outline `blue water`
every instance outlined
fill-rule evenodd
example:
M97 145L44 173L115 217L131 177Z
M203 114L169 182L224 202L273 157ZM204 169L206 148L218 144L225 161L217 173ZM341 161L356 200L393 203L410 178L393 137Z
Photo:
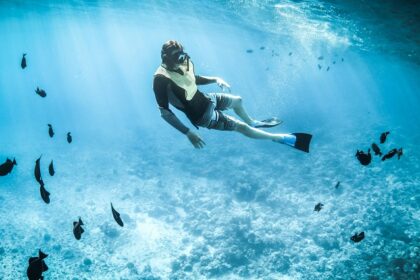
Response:
M46 279L420 279L420 153L418 147L420 139L420 14L418 1L233 1L113 1L69 1L64 4L51 1L14 1L0 2L0 162L15 157L18 164L9 175L0 178L0 279L25 279L28 258L36 255L39 249L48 254ZM168 38L181 41L194 62L198 74L223 77L232 87L232 93L241 95L249 113L259 119L277 116L285 122L273 132L311 132L314 136L310 153L306 154L277 143L248 139L239 134L202 129L197 131L207 144L203 150L196 150L185 137L160 118L152 88L152 76L160 62L160 47ZM392 131L382 150L403 147L404 156L383 162L377 157L365 168L353 157L357 149L367 150L385 130ZM35 161L42 153L41 166L46 187L51 194L48 206L41 199L38 185L33 176ZM79 216L83 218L85 232L80 241L73 239L72 224ZM110 201L121 214L125 227L119 227L111 217ZM365 232L365 240L354 244L349 238L360 230ZM50 177L46 167L53 159L57 175ZM47 98L41 98L33 92L37 86L46 90ZM21 53L27 53L27 69L20 69ZM201 86L204 92L219 91L216 85ZM48 136L48 122L56 129L54 139ZM325 205L319 213L312 210L319 201ZM72 144L65 142L68 130L74 135ZM185 123L190 125L181 113L175 112Z

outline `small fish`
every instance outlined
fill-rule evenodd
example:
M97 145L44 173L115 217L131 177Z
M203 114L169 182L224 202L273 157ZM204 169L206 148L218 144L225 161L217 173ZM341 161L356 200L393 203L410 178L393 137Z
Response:
M333 61L333 64L336 64L336 61Z
M319 212L322 208L324 205L321 203L319 203L315 205L314 211L315 211Z
M52 138L54 136L54 132L51 124L48 124L49 129L48 130L49 136Z
M325 58L323 56L319 56L318 59L319 60L323 60Z
M288 52L290 53L287 55L291 56L292 54L292 52Z
M73 233L77 241L81 239L81 235L84 233L84 229L80 226L84 225L80 217L78 222L73 222Z
M27 67L26 57L26 53L24 53L21 60L21 68L24 69Z
M340 185L340 181L338 181L335 186L335 190L336 188L337 190Z
M260 50L264 50L265 48L266 47L262 46L261 45Z
M390 133L388 130L387 132L383 132L380 136L380 142L381 144L385 143L385 142L387 138L387 137Z
M344 58L341 58L341 62L344 62Z
M35 89L36 94L37 94L42 97L44 97L42 98L46 97L47 94L46 94L45 90L41 89L40 90L38 86L36 90Z
M380 149L376 143L372 143L372 144L371 146L376 156L377 155L382 156L382 151L381 153Z
M49 197L50 193L44 188L44 184L41 184L40 187L40 193L43 200L46 204L49 204L50 203L50 199Z
M44 185L44 183L42 179L40 168L40 163L41 155L36 161L36 165L34 171L35 178L38 183L42 186Z
M319 71L322 67L319 63L318 66Z
M50 176L54 176L55 172L53 164L53 160L52 160L49 166L49 172Z
M253 50L251 49L247 49L246 52L249 53L253 53Z
M371 160L371 156L370 149L368 149L368 153L365 153L362 151L357 150L356 155L355 155L361 164L365 166L370 164Z
M403 154L403 150L401 147L398 151L398 161Z
M326 70L327 71L331 70L330 69L329 65Z
M43 272L47 271L48 270L48 266L46 264L44 260L48 255L39 250L39 254L38 257L30 257L28 263L29 261L29 265L27 269L27 276L29 280L41 280L45 278L42 276Z
M365 232L360 232L359 234L357 233L353 236L350 238L353 242L357 243L363 240L365 236L364 233Z
M70 143L72 142L72 137L69 131L67 134L67 142Z
M385 155L382 157L382 161L384 161L388 159L390 159L396 155L398 154L399 156L399 158L402 154L402 148L399 150L398 150L395 148L394 148Z
M14 166L17 165L17 164L14 158L12 162L8 157L4 163L0 165L0 176L4 176L12 172Z
M115 220L118 224L119 225L122 227L124 226L122 219L121 221L120 213L116 211L113 207L113 206L111 202L111 207L113 216Z

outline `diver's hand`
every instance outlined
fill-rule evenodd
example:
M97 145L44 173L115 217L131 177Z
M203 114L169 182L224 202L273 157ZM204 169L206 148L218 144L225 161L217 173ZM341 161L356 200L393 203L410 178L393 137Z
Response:
M216 78L216 82L221 89L224 90L226 88L230 93L230 85L222 79L220 78Z
M195 148L199 149L204 147L205 143L198 134L194 133L193 131L189 130L186 134L189 140L193 145Z

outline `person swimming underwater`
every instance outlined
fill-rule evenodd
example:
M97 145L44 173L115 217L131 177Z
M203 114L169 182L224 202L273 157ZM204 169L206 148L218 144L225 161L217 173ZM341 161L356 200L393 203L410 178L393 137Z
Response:
M195 148L203 148L205 143L199 135L183 124L169 108L169 104L182 111L196 128L201 127L225 131L236 131L248 137L256 139L266 139L291 146L302 151L309 152L309 146L312 135L305 133L292 133L288 134L270 133L260 129L262 127L272 127L282 123L276 118L272 118L261 122L250 117L243 106L241 97L235 95L223 93L211 93L207 94L200 91L197 86L216 83L222 88L230 89L229 84L219 77L209 77L196 75L193 63L181 44L174 40L169 40L163 44L161 51L161 64L157 69L154 75L153 86L156 100L163 119L176 129L187 136L189 140ZM224 113L224 111L232 108L242 121Z

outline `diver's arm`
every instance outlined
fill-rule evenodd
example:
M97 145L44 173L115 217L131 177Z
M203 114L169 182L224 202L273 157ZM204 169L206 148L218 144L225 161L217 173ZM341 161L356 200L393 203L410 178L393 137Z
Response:
M158 104L161 113L161 117L172 126L179 131L184 134L188 133L189 128L184 125L169 108L169 101L167 91L168 85L169 87L170 80L163 76L155 76L153 84L153 88L155 95L156 100Z
M160 107L159 108L161 113L161 117L173 127L179 131L184 134L186 134L189 132L189 128L184 125L176 116L173 112L168 109Z
M221 86L222 90L224 87L230 90L230 85L222 79L218 77L214 77L202 76L195 75L196 80L196 84L199 85L205 85L213 83L217 83L220 88Z

